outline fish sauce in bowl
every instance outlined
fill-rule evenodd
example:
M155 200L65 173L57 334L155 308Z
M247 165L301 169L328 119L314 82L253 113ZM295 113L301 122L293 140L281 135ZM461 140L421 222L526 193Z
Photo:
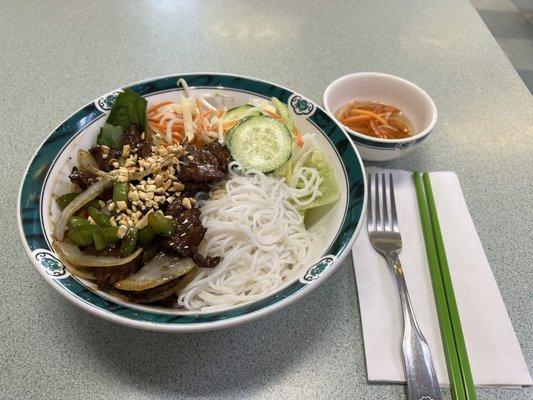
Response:
M411 137L413 134L412 124L402 111L394 106L374 101L365 101L354 99L336 112L336 118L344 125L350 129L364 135L382 139L401 139Z

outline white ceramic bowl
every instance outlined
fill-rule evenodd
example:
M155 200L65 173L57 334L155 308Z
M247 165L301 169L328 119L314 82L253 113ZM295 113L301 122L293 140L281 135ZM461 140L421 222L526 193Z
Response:
M321 232L321 242L315 246L312 259L277 291L256 301L216 311L191 311L131 303L99 289L93 282L70 273L69 268L61 262L51 247L51 229L60 212L54 200L59 195L68 191L70 187L67 176L73 165L77 149L91 147L121 88L97 99L76 112L54 130L37 151L24 176L19 195L18 207L19 229L27 252L37 270L51 286L76 305L97 316L131 327L170 332L192 332L230 327L265 316L297 300L313 290L331 274L350 250L360 229L365 211L365 177L362 162L355 148L343 129L320 107L297 93L269 82L237 75L210 73L195 73L155 78L127 86L145 97L150 103L166 99L178 100L183 90L176 85L178 78L184 78L195 92L222 93L233 99L236 105L245 104L250 98L267 99L275 96L292 108L296 124L301 132L312 133L333 168L339 186L340 198L333 206L311 210L306 218L307 227L311 231Z
M402 139L380 139L361 134L343 125L344 129L349 133L364 160L373 161L387 161L401 156L409 152L426 138L435 126L437 119L437 109L431 97L423 90L411 82L395 76L376 72L363 72L342 76L330 84L324 92L323 101L326 111L334 116L339 109L355 98L363 100L376 101L392 105L400 109L409 119L412 123L415 134L411 137Z

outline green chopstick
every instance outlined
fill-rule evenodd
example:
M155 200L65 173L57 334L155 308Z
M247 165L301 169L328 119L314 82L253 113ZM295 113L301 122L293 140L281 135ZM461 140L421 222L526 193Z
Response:
M463 383L461 369L455 343L454 335L448 308L445 289L442 281L437 250L433 233L432 224L421 177L419 173L415 171L413 175L420 215L430 273L435 300L440 331L446 362L453 400L467 400L465 389Z
M440 273L446 296L449 314L454 336L456 349L461 369L461 373L466 399L471 400L476 399L476 394L463 333L452 283L448 264L442 235L434 199L429 175L426 171L423 175L423 180L426 197L433 230L433 234L435 242L440 269Z

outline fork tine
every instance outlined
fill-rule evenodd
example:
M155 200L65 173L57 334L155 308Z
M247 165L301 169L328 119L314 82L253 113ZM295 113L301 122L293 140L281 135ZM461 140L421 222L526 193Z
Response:
M392 173L389 173L389 182L391 203L391 222L392 230L396 232L399 232L399 228L398 223L396 210L395 199L393 179Z
M375 224L372 207L372 178L371 174L367 174L368 183L367 204L367 227L369 231L375 229Z
M389 216L388 211L388 203L386 185L386 177L384 173L381 174L382 180L382 197L383 217L383 226L385 231L388 230L391 225L390 224Z
M374 199L376 218L376 229L383 229L383 221L381 215L380 205L379 186L379 175L377 172L375 175L375 188Z

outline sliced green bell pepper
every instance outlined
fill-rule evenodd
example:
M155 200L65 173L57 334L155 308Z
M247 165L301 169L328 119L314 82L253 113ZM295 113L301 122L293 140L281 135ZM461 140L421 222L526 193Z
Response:
M138 238L138 232L137 228L129 227L125 235L122 240L121 246L121 250L122 254L124 257L128 256L134 252L135 250Z
M116 243L120 241L117 235L118 231L118 227L100 227L92 225L92 235L95 246L97 250L101 250L108 246Z
M80 246L87 246L93 244L93 235L92 230L90 225L86 226L75 226L69 227L68 231L67 231L66 235L75 245Z
M148 217L148 226L157 234L167 237L171 235L176 230L176 226L173 220L166 218L163 215L152 213Z
M96 224L101 227L106 227L110 226L110 215L107 214L102 211L95 208L91 206L89 206L88 208L87 206L87 211Z
M156 236L156 232L149 226L147 226L139 232L138 237L139 242L144 246L145 246L151 242L154 238Z
M123 201L127 202L128 200L129 183L127 182L116 182L113 189L113 200L114 202Z
M73 193L67 193L61 196L56 199L56 202L59 208L62 210L68 206L74 199L74 198L78 196L78 193L71 192Z

